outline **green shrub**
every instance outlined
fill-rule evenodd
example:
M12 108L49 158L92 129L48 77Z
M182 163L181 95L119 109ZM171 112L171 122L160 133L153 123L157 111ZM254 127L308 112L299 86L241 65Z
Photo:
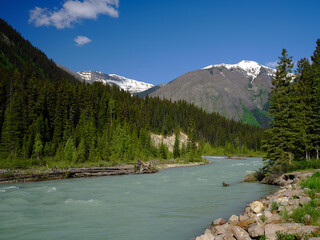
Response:
M297 235L299 234L290 234L282 233L278 231L276 232L277 236L277 240L299 240L302 238Z
M271 213L273 211L277 211L279 206L279 204L278 203L273 201L271 205Z

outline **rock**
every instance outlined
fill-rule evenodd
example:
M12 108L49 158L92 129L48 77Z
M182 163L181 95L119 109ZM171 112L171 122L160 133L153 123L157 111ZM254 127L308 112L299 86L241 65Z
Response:
M254 219L246 219L248 220L243 220L238 222L237 225L242 228L245 229L247 229L251 223L252 224L256 222L256 220Z
M233 235L233 233L229 230L224 234L223 239L224 240L236 240Z
M239 221L242 221L247 220L250 218L248 216L240 215L239 217Z
M276 213L273 213L271 217L269 219L268 218L266 223L269 224L278 224L282 222L282 219L280 215Z
M279 225L281 224L266 224L265 227L265 234L267 239L270 240L275 240L277 239L276 232L278 231L282 232L286 232L286 229L288 229L284 226Z
M220 235L224 234L227 230L229 226L229 224L226 224L222 225L218 225L212 228L211 230L214 236Z
M277 199L276 198L275 202L284 206L287 206L288 205L288 201L289 201L288 197L281 197Z
M269 211L265 211L264 214L267 219L267 220L271 218L272 217L272 213Z
M305 214L303 217L303 219L307 226L308 225L310 224L311 216L309 214Z
M226 222L223 218L219 218L215 220L212 222L212 224L213 226L222 225L226 223Z
M289 199L288 204L290 206L298 206L299 204L299 200L297 199Z
M251 240L250 236L249 235L245 230L238 226L234 226L230 229L233 234L237 240Z
M252 223L248 229L248 232L250 236L250 237L255 238L259 236L264 235L264 226L262 224L258 223L253 223L253 225Z
M235 215L233 215L229 218L228 222L229 221L230 223L237 222L239 221L239 217Z
M303 205L308 204L311 200L311 198L309 197L300 196L299 201L300 205Z
M250 203L250 207L253 212L257 213L261 213L263 211L264 207L262 203L258 201L253 201L255 202Z
M213 240L215 239L213 234L211 230L210 229L206 229L204 234L196 238L196 240Z

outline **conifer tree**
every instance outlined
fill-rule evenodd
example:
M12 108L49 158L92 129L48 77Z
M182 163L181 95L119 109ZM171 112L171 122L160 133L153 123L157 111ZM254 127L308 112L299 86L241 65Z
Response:
M175 140L173 148L173 157L175 158L179 158L180 156L180 131L178 128L175 132Z
M291 108L291 100L289 95L290 91L290 84L292 80L292 72L293 64L292 57L289 57L286 49L283 49L279 60L276 73L272 80L272 90L270 96L270 105L269 110L270 114L273 118L270 129L267 130L268 138L263 147L266 152L267 170L276 165L280 166L280 167L293 160L294 142L294 134L291 130L287 120L291 113L290 106Z

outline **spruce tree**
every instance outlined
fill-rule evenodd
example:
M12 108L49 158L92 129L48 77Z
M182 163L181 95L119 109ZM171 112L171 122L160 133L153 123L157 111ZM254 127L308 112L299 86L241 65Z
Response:
M180 131L178 128L175 132L175 140L173 148L173 157L175 158L179 158L180 156Z
M273 118L270 129L267 130L268 137L263 147L266 152L266 161L267 163L266 168L267 170L275 166L279 166L281 167L293 160L294 142L294 134L291 130L287 120L291 113L290 106L291 108L291 100L289 95L290 91L290 84L292 80L292 72L293 64L292 57L289 57L286 49L283 49L279 60L276 73L272 80L272 90L270 96L270 105L269 110L270 114Z

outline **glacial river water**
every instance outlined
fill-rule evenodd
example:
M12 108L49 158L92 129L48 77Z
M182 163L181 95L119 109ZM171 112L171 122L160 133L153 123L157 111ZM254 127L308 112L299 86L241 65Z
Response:
M90 240L108 239L123 240L187 240L203 233L206 226L214 219L220 217L227 218L234 213L239 215L249 202L275 191L277 187L253 183L241 183L243 176L249 172L263 166L260 158L249 158L245 160L235 160L207 157L213 164L203 166L187 167L164 170L156 174L144 175L135 175L61 180L31 183L0 185L0 239L47 240L68 239L77 240L81 239ZM222 187L222 181L229 183L231 187Z

